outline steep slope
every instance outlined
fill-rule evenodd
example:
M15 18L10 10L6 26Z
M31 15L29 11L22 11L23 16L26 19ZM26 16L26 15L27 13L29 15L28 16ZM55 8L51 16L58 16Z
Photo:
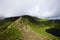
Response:
M6 21L6 22L3 22L3 26L0 26L2 30L3 29L3 31L0 30L1 32L0 32L0 40L17 40L18 38L21 37L21 30L18 27L15 27L16 25L15 26L11 24L14 24L16 20L18 19L18 17L13 17L14 19L11 18L7 18L1 21ZM12 22L9 25L8 24L6 24L7 26L4 25L4 23ZM2 28L5 26L5 29ZM7 21L8 20L8 21Z

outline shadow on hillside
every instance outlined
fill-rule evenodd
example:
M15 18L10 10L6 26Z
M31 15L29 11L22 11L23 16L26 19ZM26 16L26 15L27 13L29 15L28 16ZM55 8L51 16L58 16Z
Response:
M49 28L51 29L46 29L46 33L47 32L55 36L60 37L60 30L58 30L54 28Z

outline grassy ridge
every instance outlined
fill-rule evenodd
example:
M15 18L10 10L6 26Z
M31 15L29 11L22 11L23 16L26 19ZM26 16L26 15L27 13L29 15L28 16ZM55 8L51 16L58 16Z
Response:
M41 19L37 19L29 17L24 17L23 19L24 23L29 25L31 28L33 30L39 34L40 36L43 35L46 39L47 37L47 40L51 39L54 40L60 40L60 37L58 37L46 32L46 29L54 28L58 30L60 30L59 24L60 26L60 20L49 20Z
M22 16L22 18L21 22L22 22L30 26L32 30L36 32L37 34L42 35L46 38L47 38L47 40L51 39L56 40L60 40L60 38L51 34L47 33L46 30L47 29L54 28L58 30L60 30L60 26L59 28L60 24L60 20L50 20L40 19L35 17L29 16ZM1 22L0 25L0 40L14 40L18 39L21 35L21 31L17 28L13 27L13 26L9 28L8 27L12 22L16 21L19 17L14 17L16 18L8 18L4 20L0 21ZM5 29L8 28L7 30ZM5 30L6 30L6 31L5 32Z

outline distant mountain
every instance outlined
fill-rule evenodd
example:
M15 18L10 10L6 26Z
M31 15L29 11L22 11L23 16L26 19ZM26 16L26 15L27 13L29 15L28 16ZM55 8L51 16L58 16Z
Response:
M4 17L0 17L0 19L4 19Z
M50 17L45 17L48 18L50 20L57 20L55 19L60 20L60 16L52 16Z

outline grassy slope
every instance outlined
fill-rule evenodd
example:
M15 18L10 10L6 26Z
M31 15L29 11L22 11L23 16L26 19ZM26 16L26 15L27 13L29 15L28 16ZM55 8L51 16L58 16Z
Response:
M0 32L4 31L10 24L19 18L20 17L15 17L13 18L12 16L11 18L7 18L2 20L0 20Z
M49 38L46 40L53 39L53 40L60 40L60 38L46 32L46 29L49 29L49 28L56 28L57 27L58 30L59 26L58 27L55 25L58 24L58 22L56 22L56 20L54 21L54 20L49 21L49 20L45 21L43 20L43 21L37 21L37 20L33 19L32 18L30 19L30 17L24 17L25 23L27 23L31 28L33 30L36 32L40 35L46 37L46 38ZM56 24L54 22L56 22ZM37 19L40 20L40 19ZM58 21L58 20L57 21ZM54 22L53 22L54 21ZM55 27L56 26L56 27Z
M0 40L14 40L18 39L21 35L21 33L19 29L17 28L12 27L8 29L0 34Z
M47 36L50 40L51 37L53 40L57 40L55 39L60 40L60 38L48 33L45 31L47 28L52 28L48 26L46 26L42 27L41 25L41 27L35 24L29 23L31 24L29 24L32 29L39 34L47 38Z
M8 28L8 26L19 18L20 17L16 17L12 18L13 17L5 19L4 20L0 20L0 40L14 40L19 39L17 38L21 36L21 30L20 32L19 28L16 28L12 26L13 27Z

